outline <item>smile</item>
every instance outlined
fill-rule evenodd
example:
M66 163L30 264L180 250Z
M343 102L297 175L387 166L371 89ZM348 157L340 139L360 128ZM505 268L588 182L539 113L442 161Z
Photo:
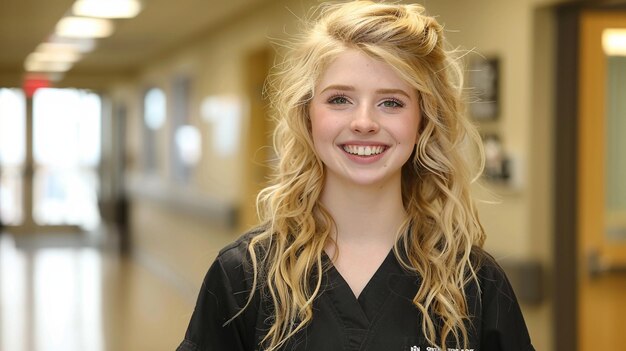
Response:
M342 149L346 152L352 155L363 156L369 156L378 155L384 152L387 148L386 146L378 145L371 146L359 145L342 145Z

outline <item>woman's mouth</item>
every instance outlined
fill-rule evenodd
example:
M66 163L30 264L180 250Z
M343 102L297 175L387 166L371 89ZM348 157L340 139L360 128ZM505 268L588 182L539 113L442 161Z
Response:
M373 156L378 155L384 152L388 147L381 145L351 145L345 144L341 146L344 151L349 154L357 156Z

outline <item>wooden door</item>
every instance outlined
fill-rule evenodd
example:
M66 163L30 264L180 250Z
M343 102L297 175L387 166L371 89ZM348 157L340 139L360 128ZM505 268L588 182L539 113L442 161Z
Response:
M607 350L626 346L626 57L608 57L603 50L602 39L603 32L610 28L626 28L626 13L591 11L582 12L580 26L580 54L578 174L578 265L578 350Z

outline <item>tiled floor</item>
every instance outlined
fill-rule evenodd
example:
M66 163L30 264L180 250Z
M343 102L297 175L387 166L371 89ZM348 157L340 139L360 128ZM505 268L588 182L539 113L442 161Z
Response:
M186 299L175 289L134 261L91 245L77 244L66 238L55 240L49 237L28 239L2 234L0 238L0 351L88 351L173 350L182 338L193 308L193 301Z

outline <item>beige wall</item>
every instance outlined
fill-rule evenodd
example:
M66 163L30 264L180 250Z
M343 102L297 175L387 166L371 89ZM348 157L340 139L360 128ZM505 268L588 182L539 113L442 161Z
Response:
M552 19L548 6L556 1L538 0L478 0L474 1L430 0L425 2L428 11L445 24L451 43L487 56L499 57L501 66L500 113L497 121L481 125L482 129L499 133L506 150L512 158L520 181L514 186L496 186L488 184L476 189L476 195L485 201L478 206L488 235L487 249L500 259L535 260L540 261L549 277L551 270L552 225L551 158L552 118L551 85ZM234 22L206 32L204 36L180 50L159 58L141 72L137 80L117 85L113 91L114 99L129 103L129 157L133 177L141 176L136 162L140 156L140 105L142 90L151 85L157 85L167 90L175 74L185 73L193 77L193 94L191 98L191 122L201 129L204 138L210 137L210 126L200 120L200 102L208 95L234 94L244 97L243 61L248 53L269 44L271 38L283 38L284 32L295 33L296 15L301 16L313 1L277 1L254 9ZM237 232L205 229L213 225L197 217L169 213L164 207L144 199L135 203L133 220L138 250L145 257L158 257L164 271L179 272L187 291L197 287L208 264L218 248L235 237ZM211 148L211 140L203 140L205 153L194 175L193 187L206 196L237 205L248 195L241 192L241 186L250 158L240 152L228 158L219 157ZM541 305L523 307L536 348L542 350L552 350L550 301L548 295ZM169 178L167 161L163 158L161 176L167 182ZM164 130L161 136L162 155L166 156L167 134ZM245 136L248 131L244 122L241 135Z
M506 151L512 159L514 176L518 180L511 186L484 184L485 188L476 188L477 197L486 200L478 206L488 236L486 248L502 261L510 260L521 262L531 260L540 262L544 270L544 301L539 305L522 305L535 347L539 350L552 350L552 318L549 277L552 272L552 201L552 112L553 94L552 90L553 26L553 18L549 6L557 1L511 1L479 0L475 1L427 1L426 5L430 12L439 16L449 32L448 37L452 43L487 57L498 57L500 61L500 112L498 121L480 124L480 129L499 133Z
M529 256L530 248L528 202L529 190L534 184L529 184L528 173L528 162L530 118L531 114L532 42L532 8L524 1L504 1L481 0L477 1L427 1L426 5L430 13L438 15L447 30L448 37L452 44L475 52L468 55L468 59L472 59L479 55L498 58L500 62L500 111L497 121L479 124L479 129L499 133L506 152L512 157L514 172L520 172L521 178L520 184L514 187L484 184L488 189L477 189L477 196L488 201L497 201L497 204L481 203L480 208L488 235L487 248L498 255L510 257L525 258Z
M281 36L284 30L293 30L297 18L289 11L298 9L287 2L274 1L272 5L253 9L238 20L209 30L197 40L178 50L155 60L134 79L114 84L110 92L113 103L125 103L128 107L127 134L128 185L132 188L140 186L142 191L130 191L135 194L131 211L131 225L135 254L145 264L168 279L172 280L189 299L189 304L193 303L205 272L220 248L236 238L249 223L235 230L197 214L202 208L187 214L171 201L154 200L160 196L141 196L144 192L164 193L192 191L206 198L207 203L241 206L250 196L244 193L244 179L249 173L254 156L245 153L246 136L249 132L249 116L244 115L240 136L242 144L236 153L228 157L220 156L212 146L212 126L201 119L201 103L207 96L232 95L247 99L244 73L246 57L260 49L271 45L270 40ZM177 74L185 74L192 77L192 94L190 98L190 123L199 128L203 138L203 155L188 186L172 185L169 163L169 127L166 123L158 133L159 174L155 176L143 174L141 167L142 131L142 95L148 87L156 86L168 93L173 79ZM198 204L190 203L182 207L192 208Z

